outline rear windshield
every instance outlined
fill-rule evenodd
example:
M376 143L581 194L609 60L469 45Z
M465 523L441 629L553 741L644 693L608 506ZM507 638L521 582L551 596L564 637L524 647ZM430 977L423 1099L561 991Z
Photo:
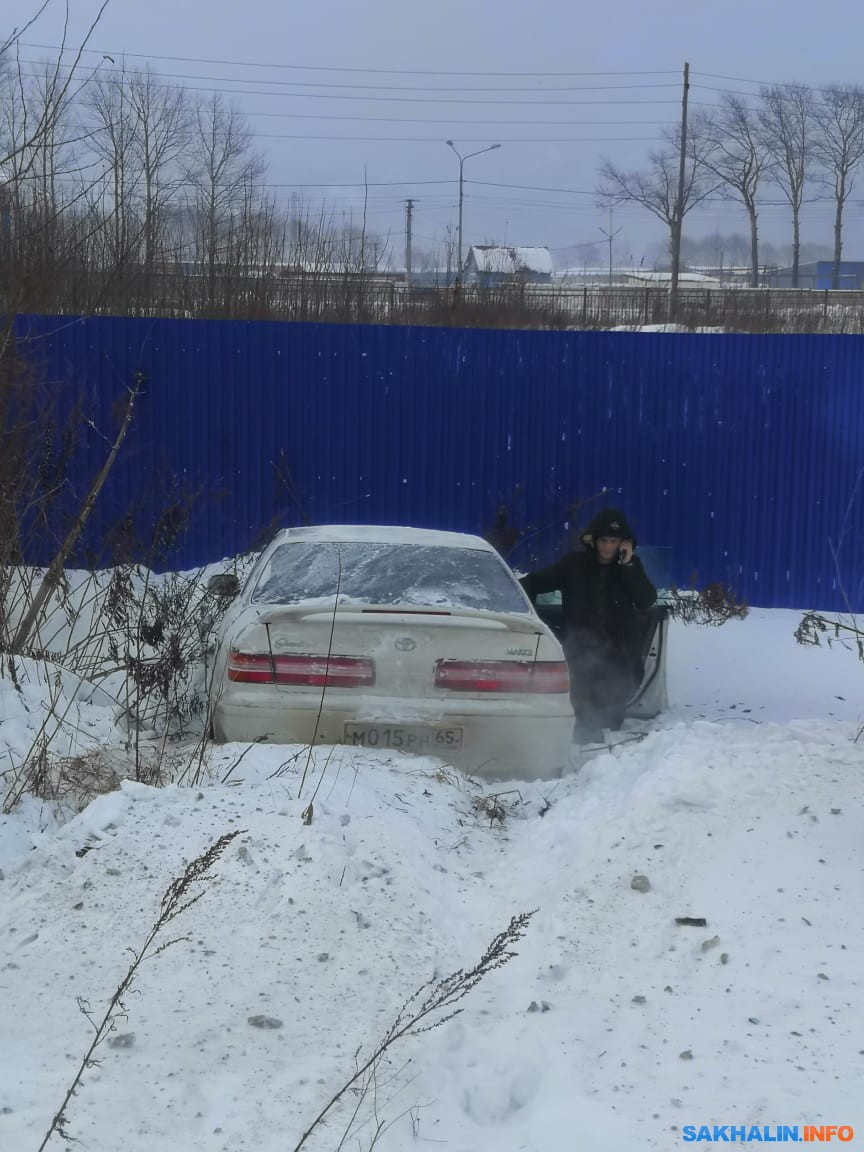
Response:
M478 550L417 545L349 542L331 543L290 542L278 547L263 567L252 596L253 603L293 604L310 599L333 598L339 588L339 603L358 602L381 605L401 605L467 608L503 612L526 613L529 609L514 577L496 554Z

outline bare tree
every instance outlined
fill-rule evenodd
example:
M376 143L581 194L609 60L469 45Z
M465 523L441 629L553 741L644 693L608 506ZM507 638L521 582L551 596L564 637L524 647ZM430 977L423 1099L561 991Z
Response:
M242 213L231 249L231 259L240 266L261 269L271 273L277 271L283 260L286 243L287 223L273 196L267 193L257 180L249 180L244 190Z
M242 314L245 318L265 317L271 314L273 289L282 266L287 225L272 196L265 191L253 167L247 170L247 177L237 209L229 217L224 249L224 255L228 274L243 280L245 287L241 294L234 293L230 303L233 315Z
M27 156L27 133L26 106L22 100L16 77L11 67L0 58L0 155L3 159L0 163L0 223L2 227L2 247L5 287L17 276L16 260L19 229L16 224L21 218L24 201L24 167ZM7 311L12 310L7 303Z
M814 105L812 89L799 83L762 87L760 94L759 122L761 138L770 158L770 178L781 189L791 208L793 232L792 251L792 287L799 287L800 249L800 212L806 187L814 161Z
M165 206L180 189L183 178L182 157L185 153L191 137L191 115L185 89L161 82L151 67L133 73L129 97L135 124L133 145L141 171L143 202L143 247L145 282L149 283L156 259L161 226L161 213Z
M412 254L413 266L415 271L422 273L429 273L437 270L438 263L434 249L414 246Z
M70 65L63 65L62 60L67 51L67 20L55 61L48 72L40 115L23 121L20 133L10 140L0 140L0 170L5 169L8 163L21 154L33 150L50 129L61 108L79 89L79 71L83 54L110 0L103 0L77 48ZM43 0L36 12L19 28L15 28L0 44L0 62L16 75L19 88L23 89L25 81L19 50L22 39L49 7L51 0Z
M711 146L706 133L707 120L703 115L691 117L687 137L683 196L679 206L678 191L680 155L680 129L663 133L663 146L648 153L648 165L645 169L630 171L619 168L607 159L601 164L597 192L598 204L604 208L628 202L639 204L663 222L669 230L671 251L679 221L694 208L715 192L721 182L706 169L705 160Z
M115 267L123 263L130 252L130 239L134 231L132 197L140 171L137 152L133 149L135 127L131 109L131 78L122 65L112 75L97 77L84 93L85 114L94 128L89 147L107 166L109 208L106 214L110 223L111 253Z
M52 236L60 206L57 200L54 162L61 146L61 122L94 70L81 78L83 53L110 0L102 0L77 48L68 45L68 10L61 41L54 60L44 67L35 87L32 73L20 58L20 44L48 9L52 0L38 0L33 14L0 40L0 178L0 251L7 273L0 278L0 305L6 313L0 331L0 381L4 378L3 361L9 351L14 314L24 306L26 276L15 262L22 243L29 248L31 238L36 238L44 254L52 251ZM42 223L36 227L32 209L36 188L42 193ZM50 283L51 277L41 276L42 283ZM71 51L71 63L63 63ZM39 179L34 183L34 168Z
M769 154L760 136L757 117L743 98L730 93L722 93L719 112L706 121L704 134L709 146L705 150L703 161L705 168L714 175L731 194L742 201L748 216L750 237L750 287L759 287L757 192L761 178L769 162Z
M26 227L19 230L25 238L31 262L35 260L44 271L61 258L62 235L64 230L63 208L75 195L69 183L79 169L73 147L76 135L74 124L75 112L72 95L58 96L55 90L55 67L49 60L35 67L25 83L20 85L23 119L43 124L43 131L28 142L12 163L18 165L19 208L24 202L28 210Z
M840 287L840 267L842 252L842 231L844 207L852 192L856 174L864 155L864 88L851 85L831 85L819 91L814 108L814 118L817 128L814 152L824 170L824 182L831 191L835 207L834 230L834 249L832 273L832 289Z
M226 104L220 92L198 107L195 114L188 177L193 189L198 255L204 267L207 306L212 307L215 303L218 272L227 255L230 238L242 213L250 186L260 182L265 164L251 149L251 134L245 119L237 109Z

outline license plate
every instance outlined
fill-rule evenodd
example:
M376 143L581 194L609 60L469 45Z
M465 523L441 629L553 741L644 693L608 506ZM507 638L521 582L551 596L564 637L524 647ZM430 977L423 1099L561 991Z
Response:
M347 723L344 730L345 744L373 749L386 749L425 754L442 755L461 749L463 730L459 728L432 728L424 726L386 725L374 725Z

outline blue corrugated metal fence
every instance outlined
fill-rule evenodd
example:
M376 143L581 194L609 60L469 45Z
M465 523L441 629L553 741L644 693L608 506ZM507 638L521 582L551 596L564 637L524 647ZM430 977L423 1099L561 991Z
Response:
M527 567L557 555L574 529L605 502L623 506L645 543L670 546L675 582L725 580L756 605L834 608L864 604L860 565L864 535L864 492L859 492L864 460L864 338L849 336L768 336L601 332L543 332L116 318L22 317L18 322L19 345L45 378L84 398L95 428L72 478L72 490L79 493L106 453L112 407L138 372L146 383L127 442L100 505L91 540L137 499L143 519L157 515L170 476L203 493L188 532L165 562L185 568L235 553L254 544L267 524L381 522L488 532L502 506L522 537L510 553L514 564Z

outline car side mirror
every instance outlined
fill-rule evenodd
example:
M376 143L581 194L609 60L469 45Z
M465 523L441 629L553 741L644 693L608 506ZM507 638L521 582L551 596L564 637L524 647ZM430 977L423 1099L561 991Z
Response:
M240 590L240 581L235 573L218 573L208 579L207 590L209 594L220 598L229 599L235 598Z

